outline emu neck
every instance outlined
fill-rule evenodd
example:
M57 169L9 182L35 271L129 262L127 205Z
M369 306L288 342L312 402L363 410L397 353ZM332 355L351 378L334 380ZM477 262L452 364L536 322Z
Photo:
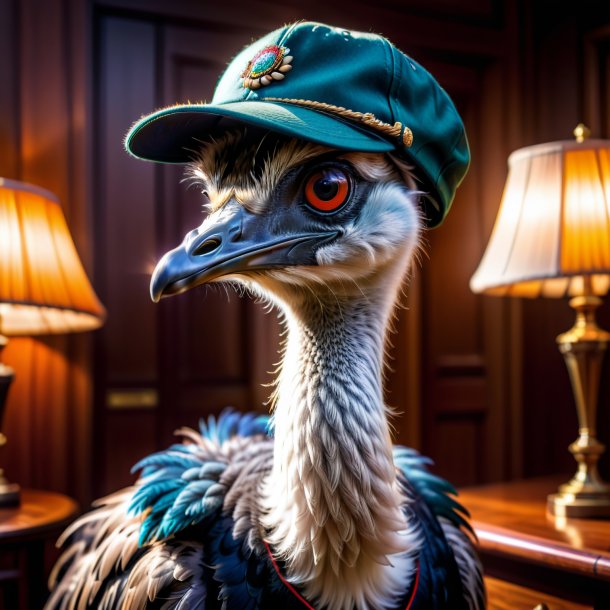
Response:
M404 500L397 487L386 409L383 402L381 377L388 308L384 303L317 295L316 299L287 312L288 338L276 397L274 418L275 432L274 464L266 494L269 511L265 525L271 530L269 540L286 563L290 578L304 585L305 591L329 608L384 606L380 602L395 595L393 577L386 574L390 556L409 550L415 543L400 508Z

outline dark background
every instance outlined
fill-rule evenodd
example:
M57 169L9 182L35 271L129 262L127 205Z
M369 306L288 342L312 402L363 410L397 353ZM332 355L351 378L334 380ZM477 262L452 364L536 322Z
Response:
M87 506L91 499L133 480L128 469L140 457L171 442L173 430L227 405L264 411L270 371L277 360L277 321L254 304L215 290L201 290L154 305L148 297L148 277L157 259L202 219L200 201L180 183L181 170L132 160L122 150L122 136L140 115L170 103L210 99L218 76L235 52L264 33L300 17L383 34L429 69L449 92L467 124L473 163L445 225L427 235L427 253L409 288L405 308L399 312L388 380L388 402L402 414L394 421L398 441L416 446L436 460L437 470L460 486L572 470L573 461L566 448L576 436L576 418L568 376L553 339L572 324L573 316L565 300L524 301L474 296L467 287L489 237L503 188L508 154L517 147L569 137L576 123L586 121L596 137L610 137L610 4L582 0L559 10L556 1L464 0L391 0L309 3L306 11L298 1L214 2L179 0L1 0L0 11L0 176L37 183L60 196L80 254L109 315L105 329L86 336L12 341L5 358L19 373L9 399L6 427L9 443L0 459L10 477L26 486L66 492ZM610 383L605 383L600 400L600 438L610 443ZM610 328L609 306L605 304L600 318Z

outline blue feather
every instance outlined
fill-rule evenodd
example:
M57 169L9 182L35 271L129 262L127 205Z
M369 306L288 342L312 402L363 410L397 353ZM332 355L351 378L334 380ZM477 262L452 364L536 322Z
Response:
M154 504L157 498L170 492L179 489L182 485L180 480L169 479L159 481L153 480L148 484L144 483L134 494L128 509L129 514L136 515L141 513L148 507Z
M214 415L209 416L207 420L201 419L199 423L200 432L203 437L216 443L221 444L235 436L248 437L259 435L269 435L269 427L270 417L265 415L259 415L251 413L243 414L231 409L226 409L219 415L218 420Z
M222 609L238 608L242 610L253 610L260 607L259 602L263 586L268 576L266 563L261 562L260 558L250 551L245 555L243 541L234 539L232 534L234 523L230 517L226 516L218 519L210 530L207 538L209 555L215 569L214 580L221 584L219 598L222 602Z
M179 444L140 460L132 470L142 470L141 485L133 495L129 508L130 513L137 515L149 511L142 524L140 534L140 544L146 544L155 539L165 539L193 526L208 528L212 517L219 514L223 504L226 488L218 483L228 464L218 461L205 461L198 444ZM200 424L201 433L214 442L221 444L236 435L245 436L264 434L269 418L252 414L243 415L230 410L222 413L217 420L213 415Z
M209 488L215 484L214 481L209 480L207 481L198 481L190 483L179 493L170 509L165 513L159 529L159 536L163 538L167 537L191 525L197 524L221 507L222 503L222 499L219 500L217 496L207 499L206 494Z
M159 537L157 531L165 512L173 503L177 494L173 493L159 499L159 500L151 509L150 513L143 522L141 526L139 540L139 545L142 546L149 543L154 539Z
M449 482L429 472L427 466L433 464L432 459L420 455L416 450L396 445L393 452L395 464L406 480L418 493L437 517L445 517L457 527L464 529L474 536L472 527L465 517L469 516L468 511L451 496L457 496L457 491Z
M189 469L182 474L182 478L188 481L200 479L210 479L217 480L227 467L226 463L211 461L203 463L203 466Z
M208 516L211 512L215 511L221 507L224 500L226 489L224 486L214 483L206 490L204 497L195 497L185 510L186 514L192 516L198 520Z
M202 461L195 457L186 455L184 453L171 449L156 453L146 457L141 460L132 468L132 472L148 469L152 467L158 468L159 467L180 468L184 470L191 467L200 466Z

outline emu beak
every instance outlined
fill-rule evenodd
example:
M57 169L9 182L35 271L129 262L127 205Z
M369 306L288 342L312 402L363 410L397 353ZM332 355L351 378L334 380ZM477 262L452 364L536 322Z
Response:
M252 214L236 202L215 224L194 230L186 235L181 245L165 254L156 266L151 279L150 292L152 300L157 302L163 297L179 294L201 284L213 281L227 275L241 272L299 265L317 265L315 253L320 244L337 236L338 232L334 230L323 232L299 232L279 234L271 234L268 227L270 223L268 216Z

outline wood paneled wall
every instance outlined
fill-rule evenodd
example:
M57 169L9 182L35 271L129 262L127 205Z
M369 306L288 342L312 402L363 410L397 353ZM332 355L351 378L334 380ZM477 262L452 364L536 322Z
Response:
M122 138L134 119L156 107L180 101L210 99L216 78L232 55L253 38L294 19L307 18L382 33L428 68L448 91L465 119L472 150L472 166L445 225L427 235L426 255L407 291L406 308L398 313L387 399L401 414L396 420L397 438L432 455L440 472L461 485L571 468L565 447L576 431L568 379L553 339L572 322L566 303L546 301L526 303L471 295L467 285L484 249L499 205L509 151L535 142L566 137L582 116L608 138L608 62L607 9L588 0L566 11L556 11L550 1L469 0L458 3L425 0L335 3L310 2L306 14L297 0L217 3L151 0L63 0L59 2L13 1L0 5L0 67L13 87L0 90L0 174L33 181L60 194L79 248L109 313L107 326L94 337L94 361L88 360L88 339L13 344L6 356L18 368L19 379L10 399L9 434L20 440L6 450L11 474L29 484L69 491L84 501L131 480L128 469L137 458L170 442L174 427L195 424L199 417L227 405L263 410L269 372L277 358L277 321L252 303L208 289L154 305L148 299L148 277L158 257L200 221L198 195L180 184L180 171L131 159L122 150ZM52 422L54 435L40 441ZM608 389L601 398L608 409Z

